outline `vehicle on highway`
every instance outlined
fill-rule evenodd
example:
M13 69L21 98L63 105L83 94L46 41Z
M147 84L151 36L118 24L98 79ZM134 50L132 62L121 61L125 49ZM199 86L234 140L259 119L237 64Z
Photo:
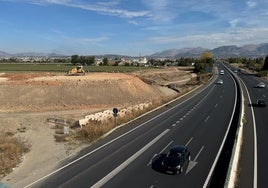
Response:
M220 73L220 75L224 75L224 70L221 70Z
M266 105L267 105L265 100L261 99L257 99L256 104L257 107L266 107Z
M163 170L167 173L171 173L175 174L182 173L189 163L191 159L191 156L190 151L189 151L187 146L177 145L175 146L173 146L168 153L164 158L161 165L162 165Z
M223 80L221 79L220 78L217 82L217 84L223 85L221 84L223 84Z
M263 82L259 82L261 83L258 83L256 87L259 88L265 88L265 84Z

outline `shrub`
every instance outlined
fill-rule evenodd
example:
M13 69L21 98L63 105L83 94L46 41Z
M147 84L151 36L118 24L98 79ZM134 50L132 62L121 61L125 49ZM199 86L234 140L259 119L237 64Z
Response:
M30 150L30 146L27 140L20 138L22 137L17 137L12 134L5 132L1 132L0 135L0 176L3 177L3 176L11 171L11 169L15 167L20 163L22 155Z
M262 77L266 77L268 75L268 71L261 71L257 73L257 76Z

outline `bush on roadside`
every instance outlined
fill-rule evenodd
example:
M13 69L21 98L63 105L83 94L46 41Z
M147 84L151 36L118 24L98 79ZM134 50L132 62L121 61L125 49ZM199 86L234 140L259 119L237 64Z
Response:
M8 173L15 167L20 163L22 155L30 150L30 146L27 140L25 140L20 137L15 137L13 134L5 132L0 132L0 178L4 176L4 175Z
M257 76L260 77L264 77L268 76L268 71L261 71L257 73Z
M84 142L91 142L96 140L100 138L105 134L117 126L127 122L134 119L139 116L168 102L175 98L188 92L193 89L197 86L207 82L211 77L212 75L211 73L207 73L205 74L201 74L197 77L196 78L192 78L185 86L187 86L182 91L172 97L158 98L160 99L154 99L151 104L147 108L135 110L136 109L132 109L132 111L127 113L123 116L122 117L118 116L116 120L117 123L115 125L115 119L113 118L105 122L94 121L90 121L87 125L80 129L76 129L76 130L72 132L68 139L71 143L76 143L77 141Z

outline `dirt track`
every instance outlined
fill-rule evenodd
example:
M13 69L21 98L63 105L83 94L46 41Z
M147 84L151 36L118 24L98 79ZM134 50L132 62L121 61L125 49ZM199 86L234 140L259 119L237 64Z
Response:
M31 151L25 155L22 163L10 174L3 179L5 183L12 185L12 187L20 187L52 170L58 162L71 155L76 153L76 150L69 150L64 144L55 142L53 136L54 132L46 120L49 117L60 117L78 119L83 117L91 113L115 107L126 107L137 104L174 96L178 94L174 89L170 89L166 86L173 84L179 90L183 90L185 83L195 76L189 72L171 68L173 69L162 69L160 70L136 72L131 74L113 73L91 73L84 76L74 76L54 75L50 73L29 74L23 73L0 74L0 115L1 119L0 126L0 131L6 131L17 132L18 128L25 128L25 132L18 133L21 137L27 139L32 146Z

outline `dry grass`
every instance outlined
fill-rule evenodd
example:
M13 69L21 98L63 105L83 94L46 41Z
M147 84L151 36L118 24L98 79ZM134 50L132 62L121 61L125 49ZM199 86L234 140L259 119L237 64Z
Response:
M85 142L90 142L94 141L98 139L106 133L113 129L117 125L119 125L127 122L149 111L170 101L175 98L188 92L193 89L199 85L208 81L211 75L203 75L197 78L194 78L188 83L184 89L175 96L158 99L153 100L151 105L149 107L145 108L142 110L134 110L134 109L130 112L126 113L125 116L116 118L116 125L114 119L110 119L110 120L103 123L95 121L90 121L89 124L84 127L73 132L70 136L68 140L72 143L79 141Z
M69 138L67 139L71 142L69 143L76 143L77 141L84 142L91 142L95 140L96 140L109 131L114 128L114 124L110 122L105 124L103 124L93 121L92 120L89 124L81 129L79 129L70 134Z
M28 152L30 148L29 142L19 137L16 137L12 134L8 132L1 132L0 135L0 176L1 178L6 174L10 172L12 168L16 167L20 162L23 154L24 153Z

